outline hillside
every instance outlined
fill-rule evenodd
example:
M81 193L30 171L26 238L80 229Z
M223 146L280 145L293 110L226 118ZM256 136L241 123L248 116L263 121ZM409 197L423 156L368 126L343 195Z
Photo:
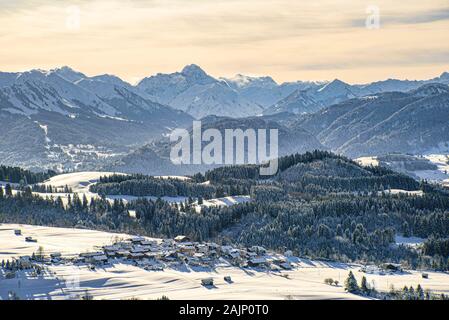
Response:
M353 99L322 110L314 114L304 116L296 123L316 135L320 142L335 151L353 157L397 152L417 154L435 150L444 150L449 140L449 134L445 119L449 118L449 89L446 85L436 84L429 84L407 93L391 92L363 98Z
M314 136L300 127L289 128L279 123L282 121L271 120L269 117L255 117L236 119L225 117L208 116L202 120L202 133L208 129L217 129L225 138L225 130L230 129L234 130L241 129L244 131L248 129L264 129L268 130L273 129L278 129L279 156L295 153L301 153L318 149L325 149ZM203 172L207 170L224 164L224 157L223 162L218 165L174 165L170 159L170 153L171 149L174 144L169 142L169 138L164 138L150 145L145 146L123 157L119 160L102 168L106 170L119 171L131 173L140 173L152 175L177 175L194 174L198 172ZM224 154L225 143L223 140L222 145L223 149L221 154ZM208 143L203 141L202 145L203 149ZM232 151L236 154L236 145ZM247 154L247 144L245 147L245 154ZM194 135L190 134L191 140ZM245 158L246 163L249 161Z

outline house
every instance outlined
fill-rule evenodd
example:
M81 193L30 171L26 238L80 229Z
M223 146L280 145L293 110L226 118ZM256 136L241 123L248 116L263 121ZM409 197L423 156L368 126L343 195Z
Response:
M164 266L163 265L158 263L159 264L151 264L145 267L145 270L150 271L162 271L164 270Z
M149 261L148 259L144 258L144 259L137 261L136 262L136 266L144 268L150 265L151 265L150 259Z
M196 251L195 247L191 245L184 245L179 248L180 252L181 252L188 255L193 255Z
M157 245L157 241L151 240L144 240L146 241L142 241L141 244L143 246L155 246Z
M61 253L52 253L50 254L51 262L54 263L58 263L60 262L62 257Z
M226 254L227 254L233 250L234 249L233 247L228 245L225 245L221 247L221 251Z
M52 259L60 259L62 256L62 254L58 252L54 252L56 253L51 253L50 256Z
M130 251L126 250L119 250L116 252L116 256L125 258L129 256L130 255Z
M19 259L19 261L23 268L28 269L32 267L31 258L30 256L21 256Z
M98 256L94 256L89 259L91 263L96 264L103 264L108 262L108 257L105 255L96 255Z
M122 249L129 250L132 248L132 243L126 242L120 242L116 244L114 244L120 248L118 249Z
M214 281L213 278L205 278L201 280L201 284L204 286L212 286L214 285Z
M131 238L131 242L134 244L142 244L140 243L147 240L144 237L138 236L136 237Z
M293 252L290 250L286 250L288 251L285 251L284 255L287 257L292 257L293 256Z
M218 252L216 250L213 250L209 251L209 255L212 259L213 258L218 256Z
M249 250L249 251L254 252L259 255L263 255L266 254L266 249L260 246L252 246Z
M279 265L282 269L286 270L290 270L292 269L292 265L290 263L286 262L283 263L282 263Z
M190 238L186 236L182 235L180 235L176 237L175 236L174 240L179 243L184 242L190 242Z
M87 259L93 258L95 256L100 256L105 254L102 252L87 252L85 253L80 253L79 256L84 258Z
M198 258L194 257L188 257L187 259L187 263L192 266L200 266L200 260Z
M261 267L266 265L267 263L266 259L264 258L258 257L260 258L255 257L257 258L252 258L248 261L248 265L252 267Z
M381 265L381 268L385 270L385 271L396 272L401 272L403 271L402 266L401 264L391 263L385 263Z
M149 251L147 248L139 246L137 246L133 247L130 251L132 253L145 253Z
M121 248L117 245L111 245L109 246L104 246L103 249L106 253L109 252L114 252L119 250Z
M128 256L129 259L133 259L135 260L142 259L146 256L142 253L136 253L130 252Z
M155 260L162 257L162 252L148 252L146 253L145 254L145 255L147 258Z
M137 216L136 210L128 210L128 216L132 218L136 218Z
M18 236L22 235L22 231L20 229L16 229L15 231L14 229L14 234Z
M232 258L234 260L239 259L240 257L240 251L236 249L231 250L229 253L228 251L228 256Z
M197 251L201 253L207 253L209 251L209 247L203 244L199 244L198 246L197 244Z

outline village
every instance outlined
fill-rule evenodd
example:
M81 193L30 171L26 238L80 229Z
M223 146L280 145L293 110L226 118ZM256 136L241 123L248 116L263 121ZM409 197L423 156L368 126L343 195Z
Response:
M44 266L70 264L78 266L85 266L90 270L94 270L119 263L132 265L148 271L163 271L167 269L181 270L186 267L193 271L213 271L217 266L222 265L252 269L259 271L272 272L279 272L283 270L291 270L295 268L295 264L298 260L291 251L287 251L283 254L278 254L271 252L260 246L253 246L248 248L217 244L213 242L193 242L189 237L181 235L171 239L154 239L138 236L131 237L125 240L121 239L111 244L102 246L95 250L74 255L64 255L59 252L52 252L46 255L43 248L38 252L18 257L11 262L2 262L2 267L9 270L6 277L10 278L14 277L14 270L33 269L41 270ZM213 278L205 278L200 281L203 286L213 286ZM39 242L33 237L24 237L25 242ZM13 231L16 236L22 236L21 230L17 229ZM224 281L232 283L231 276L225 276Z
M312 260L285 249L277 252L258 246L250 247L222 244L218 241L194 241L185 235L167 239L160 239L83 229L44 227L27 225L1 224L0 231L4 243L0 243L0 298L8 299L158 299L164 296L174 299L180 299L186 296L193 296L197 299L216 299L223 297L245 299L249 289L261 298L294 299L313 296L352 299L364 298L359 295L352 295L345 291L345 279L351 270L360 283L365 275L371 288L376 288L388 293L392 284L397 288L421 284L426 289L446 294L446 287L441 287L441 281L447 278L447 274L429 271L408 270L406 266L392 263L381 263L377 265L349 264L323 260Z

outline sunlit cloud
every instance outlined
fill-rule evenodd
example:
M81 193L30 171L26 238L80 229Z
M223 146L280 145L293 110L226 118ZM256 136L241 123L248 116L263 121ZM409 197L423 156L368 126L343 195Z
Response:
M406 5L386 0L371 1L349 0L318 0L314 1L270 0L84 0L73 1L25 0L8 1L0 0L0 47L0 70L11 71L69 65L88 74L114 73L130 81L158 72L170 72L178 70L186 64L197 63L215 76L230 76L236 73L269 74L279 81L339 78L352 82L362 82L387 77L404 77L427 78L448 69L448 62L445 55L449 50L447 31L449 27L449 9L446 1L434 0L427 1L409 0ZM381 23L379 30L368 30L365 26L367 5L379 6Z

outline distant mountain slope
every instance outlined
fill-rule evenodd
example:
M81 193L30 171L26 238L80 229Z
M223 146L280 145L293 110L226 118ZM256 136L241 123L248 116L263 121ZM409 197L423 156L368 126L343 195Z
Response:
M208 75L198 65L190 65L185 67L182 71L171 74L158 74L142 80L137 87L142 91L156 98L158 102L167 104L177 109L187 112L198 119L208 115L212 115L242 117L259 114L262 110L261 106L256 103L246 99L236 90L232 88L224 81L220 81Z
M63 165L67 169L72 169L84 162L97 163L101 157L123 152L131 146L142 145L169 132L171 128L191 126L192 118L184 112L153 102L145 95L132 86L113 76L102 76L90 78L66 67L49 71L33 70L28 72L9 74L0 73L0 127L6 130L0 143L0 153L6 164L28 167L50 167Z
M286 97L280 100L265 110L263 114L273 114L281 112L288 112L297 114L312 113L335 104L346 101L353 98L366 96L389 92L405 92L413 90L430 83L449 84L449 73L444 72L440 77L428 80L417 81L390 79L363 85L351 85L336 79L332 82L323 84L319 86L314 86L306 89L302 88L296 90Z
M225 138L225 129L278 129L279 135L279 156L300 152L298 153L320 149L326 149L313 135L298 126L294 128L288 128L276 122L259 117L254 117L239 119L235 119L224 117L209 116L203 119L202 124L202 130L212 129L216 129L220 131ZM170 153L172 145L166 138L149 145L145 146L130 154L123 157L118 161L103 168L104 170L120 171L130 173L139 173L155 175L161 175L174 174L178 175L193 174L197 172L203 172L212 168L217 167L217 165L173 165L170 160ZM207 145L210 142L203 142L203 147Z
M320 84L313 82L301 82L303 81L283 83L279 85L270 77L252 77L239 74L232 78L220 78L223 80L235 90L239 92L242 96L248 100L256 103L264 108L267 108L288 96L296 90L304 90L316 87Z
M373 155L394 152L415 153L424 152L433 148L439 148L449 143L449 128L447 120L449 116L449 86L441 84L428 84L407 93L396 92L379 94L375 96L353 99L324 109L314 114L304 116L296 123L316 135L324 145L338 152L350 156Z
M281 112L289 112L297 114L312 113L328 106L356 97L356 95L352 90L352 86L337 79L318 87L313 87L306 90L296 90L290 95L269 108L263 114L273 114Z

